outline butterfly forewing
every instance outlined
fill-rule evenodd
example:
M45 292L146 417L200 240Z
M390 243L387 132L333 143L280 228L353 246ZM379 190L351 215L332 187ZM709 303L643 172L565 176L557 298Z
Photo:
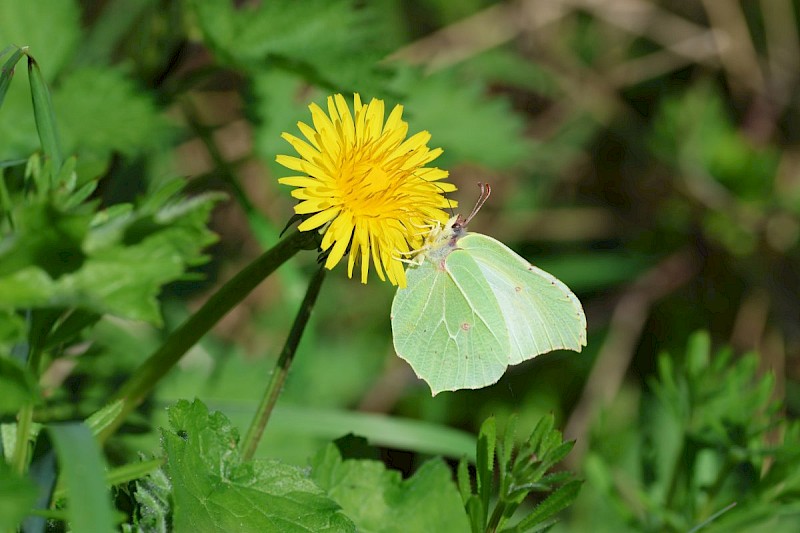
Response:
M566 349L578 351L586 344L586 319L580 302L567 286L551 275L531 265L523 258L495 239L481 234L470 233L458 241L458 246L474 259L497 301L505 319L510 340L509 363L516 364L540 354L557 349Z
M506 369L508 362L509 340L502 314L491 288L485 279L478 264L466 253L457 250L447 255L445 271L431 261L407 270L407 288L398 290L392 305L392 323L394 344L397 354L410 363L417 375L428 382L434 394L444 390L484 387L497 381Z

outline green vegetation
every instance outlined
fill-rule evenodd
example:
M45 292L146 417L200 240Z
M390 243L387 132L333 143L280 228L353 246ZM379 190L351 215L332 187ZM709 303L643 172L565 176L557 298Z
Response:
M0 6L0 532L94 531L597 531L791 531L800 528L800 366L800 167L798 163L800 4L717 2L493 2L305 0L301 2L27 0ZM445 152L430 165L448 169L462 213L474 205L478 182L490 182L494 193L469 228L499 240L573 289L587 313L588 343L581 353L557 351L514 366L489 388L438 393L437 397L392 350L389 309L396 288L370 272L368 285L347 277L346 259L330 272L321 269L317 234L296 231L291 190L276 181L293 173L275 162L293 150L280 135L310 121L308 106L337 93L403 105L410 135L425 129Z

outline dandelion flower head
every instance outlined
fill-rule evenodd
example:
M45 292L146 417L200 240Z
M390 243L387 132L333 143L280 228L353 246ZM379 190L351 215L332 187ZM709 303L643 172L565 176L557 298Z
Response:
M277 163L301 174L278 179L280 183L295 187L291 195L299 200L294 212L307 218L298 226L301 231L319 230L323 235L321 249L329 252L325 265L330 270L348 254L348 276L352 277L355 264L360 263L361 283L366 283L371 259L378 277L401 287L405 287L404 259L423 246L426 230L442 225L450 216L443 210L457 205L443 195L456 189L452 183L441 181L449 175L447 171L427 165L441 154L441 148L430 149L427 144L431 136L426 130L406 138L409 126L402 118L402 105L396 105L384 122L384 101L375 99L363 105L358 94L354 95L353 113L342 95L327 97L327 114L316 104L309 105L313 127L299 121L298 126L306 141L288 133L282 134L300 156L278 155Z

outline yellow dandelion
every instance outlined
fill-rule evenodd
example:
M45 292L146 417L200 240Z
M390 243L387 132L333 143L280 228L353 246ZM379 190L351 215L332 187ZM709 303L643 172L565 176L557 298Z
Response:
M426 130L407 138L408 124L402 120L402 105L396 105L384 123L384 101L375 99L363 106L359 94L354 95L353 115L342 94L327 98L327 115L316 103L309 106L314 127L298 121L298 127L308 142L288 133L281 134L301 157L278 155L277 163L304 175L279 178L280 183L295 187L291 195L301 201L294 208L296 213L306 217L299 227L301 231L319 230L323 235L321 246L323 252L330 249L325 265L330 270L349 252L348 274L351 278L355 263L361 261L361 283L366 283L370 258L380 279L405 287L404 257L423 246L425 229L444 223L450 217L443 209L456 206L443 195L456 189L452 183L440 181L449 176L447 171L426 165L438 157L443 150L428 148L429 134Z

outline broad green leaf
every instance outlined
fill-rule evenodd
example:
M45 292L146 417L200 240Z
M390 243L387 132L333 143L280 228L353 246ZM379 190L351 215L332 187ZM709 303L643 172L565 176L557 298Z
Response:
M346 514L354 521L359 531L367 533L376 533L424 531L468 532L470 528L458 490L453 482L450 470L441 459L428 460L410 479L403 480L400 472L389 470L379 461L351 459L344 460L335 445L331 444L318 453L312 461L312 477L343 509Z
M0 401L0 414L4 415L14 413L21 407L28 404L37 403L40 398L39 392L35 377L15 359L0 356Z
M274 461L264 462L243 462L238 451L238 432L220 412L210 413L202 403L181 401L169 410L171 430L162 430L162 440L167 459L166 467L173 486L174 508L174 530L179 531L264 531L297 532L354 531L353 525L341 512L338 505L310 480L302 469Z
M60 423L47 426L57 454L61 478L67 493L67 508L71 531L78 533L98 533L115 530L111 503L110 492L106 485L104 466L100 447L88 427L81 423Z
M29 513L31 507L36 500L37 489L34 483L26 478L19 477L4 461L0 459L0 531L15 531L24 516Z

